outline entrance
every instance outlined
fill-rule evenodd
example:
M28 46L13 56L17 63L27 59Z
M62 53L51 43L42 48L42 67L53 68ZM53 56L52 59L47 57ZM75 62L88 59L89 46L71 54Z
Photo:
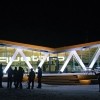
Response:
M50 73L54 73L59 71L59 62L58 57L49 57L49 71Z

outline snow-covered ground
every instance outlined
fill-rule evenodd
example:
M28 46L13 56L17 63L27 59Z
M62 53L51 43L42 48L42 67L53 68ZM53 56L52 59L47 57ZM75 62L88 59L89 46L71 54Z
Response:
M14 89L14 87L11 88L13 89L8 89L6 88L7 84L7 83L4 82L3 85L4 88L0 88L0 100L76 100L74 99L79 100L77 99L82 100L100 100L100 92L98 92L98 85L62 85L64 86L60 85L50 85L42 84L42 88L40 89L37 88L37 83L35 83L35 86L33 90L29 89L31 90L27 89L27 84L25 81L23 84L23 89Z

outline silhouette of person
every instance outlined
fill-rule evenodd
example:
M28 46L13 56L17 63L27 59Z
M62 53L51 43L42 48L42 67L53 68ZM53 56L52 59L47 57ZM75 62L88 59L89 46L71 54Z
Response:
M28 89L30 89L30 84L32 83L31 89L33 89L34 85L35 73L31 67L31 71L29 72L28 79Z
M13 75L13 70L10 66L7 72L8 74L7 87L7 88L11 88L12 87Z
M0 64L0 88L4 88L2 86L2 81L3 75L2 64Z
M13 72L14 85L16 89L17 86L17 79L18 71L16 66Z
M19 69L17 75L17 83L16 88L20 87L18 88L22 89L23 87L22 88L22 83L24 72L24 71L22 67L19 67Z
M100 72L98 73L94 72L97 77L99 86L99 93L100 91Z
M41 82L42 74L42 70L39 66L38 69L38 74L37 72L38 83L38 87L36 88L41 88Z

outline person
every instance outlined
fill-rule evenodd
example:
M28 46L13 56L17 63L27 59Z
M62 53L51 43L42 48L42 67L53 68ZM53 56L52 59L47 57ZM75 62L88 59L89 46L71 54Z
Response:
M36 88L41 88L41 82L42 74L42 70L39 66L38 69L38 74L37 72L38 83L38 87Z
M14 85L16 89L17 86L17 79L18 71L16 66L13 72Z
M35 73L31 67L31 71L29 72L28 79L28 89L30 89L30 84L32 83L31 89L33 89L34 85Z
M13 75L13 69L10 67L12 66L10 66L7 72L8 74L7 87L8 88L12 88Z
M98 73L94 72L97 77L99 86L99 93L100 91L100 72Z
M19 67L19 69L17 75L17 81L16 88L20 87L18 88L22 89L23 88L22 83L23 79L24 71L22 67Z
M3 72L2 68L2 64L0 64L0 88L3 88L2 84Z

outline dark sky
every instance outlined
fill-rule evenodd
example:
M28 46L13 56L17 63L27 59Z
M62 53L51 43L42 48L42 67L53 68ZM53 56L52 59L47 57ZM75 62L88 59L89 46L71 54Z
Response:
M95 1L87 2L84 1L78 2L75 0L68 0L71 2L59 2L54 0L53 2L49 0L44 1L30 2L18 2L17 0L13 0L13 2L5 2L5 1L0 4L0 39L10 40L18 42L27 43L31 44L47 46L52 47L58 47L76 44L82 43L95 41L99 41L100 39L99 35L100 30L99 11L99 3Z

